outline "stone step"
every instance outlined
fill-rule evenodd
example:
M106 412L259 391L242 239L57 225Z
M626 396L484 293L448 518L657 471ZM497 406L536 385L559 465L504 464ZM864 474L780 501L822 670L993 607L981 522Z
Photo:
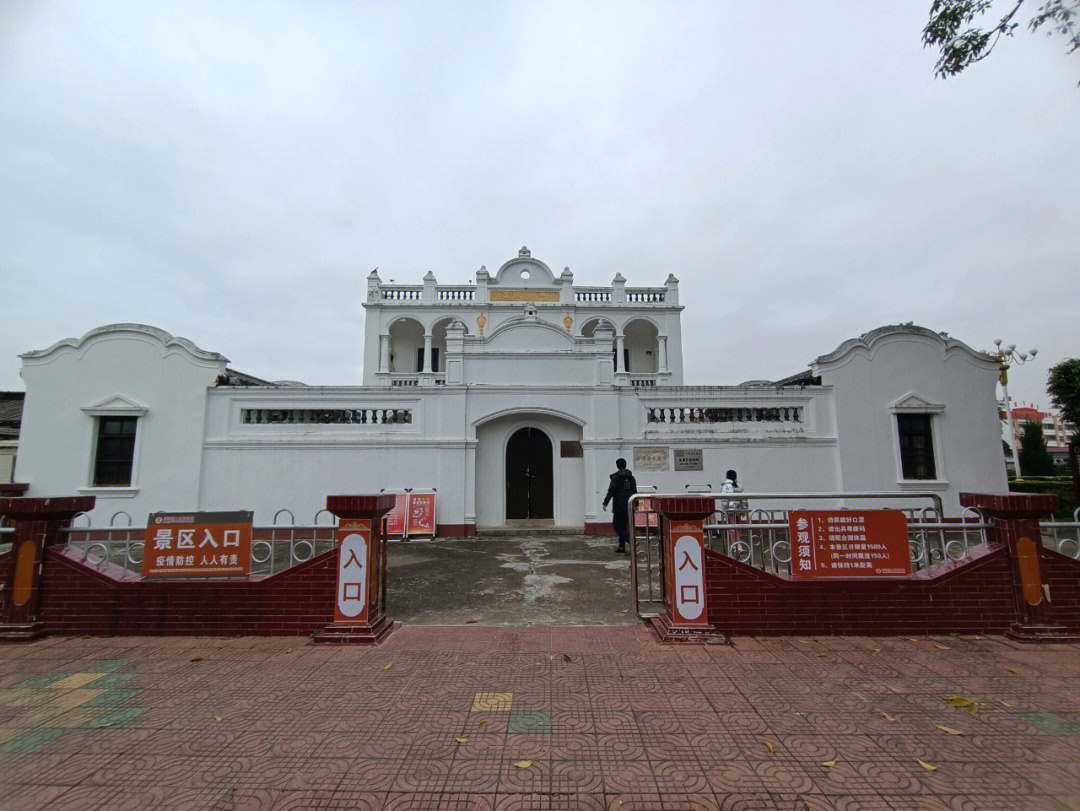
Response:
M579 537L584 535L581 526L569 526L565 527L527 525L521 526L478 527L475 537L479 539L487 537L494 538L522 537L527 536L543 536L548 537L559 536L564 537L568 536Z

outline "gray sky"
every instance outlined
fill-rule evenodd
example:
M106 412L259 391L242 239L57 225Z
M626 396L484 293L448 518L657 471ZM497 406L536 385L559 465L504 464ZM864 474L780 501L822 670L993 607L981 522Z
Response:
M333 385L361 381L364 276L377 265L383 278L416 283L429 268L441 282L468 282L482 263L494 270L525 244L557 271L569 264L578 284L606 284L620 270L632 285L660 285L670 271L681 279L686 381L722 385L792 374L845 339L883 324L911 320L987 349L994 337L1041 349L1037 361L1012 374L1013 397L1045 404L1045 371L1056 359L1080 355L1080 58L1065 56L1063 40L1021 32L984 63L949 81L932 79L934 55L919 43L930 0L895 2L806 2L412 4L335 2L0 2L0 388L22 389L17 354L120 320L151 323L229 357L235 367L259 376Z

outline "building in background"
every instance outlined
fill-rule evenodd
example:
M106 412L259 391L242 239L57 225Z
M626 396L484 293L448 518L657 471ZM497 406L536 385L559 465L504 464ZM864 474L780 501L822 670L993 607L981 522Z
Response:
M1002 425L1003 439L1019 448L1019 440L1023 433L1024 423L1031 421L1037 422L1042 428L1048 451L1053 459L1056 467L1067 472L1069 453L1069 438L1077 432L1075 426L1065 421L1060 414L1045 412L1031 405L1022 405L1012 408L1014 434L1010 439L1008 424L1005 413L1002 411ZM1008 462L1010 472L1012 472L1012 462L1011 457Z
M731 467L749 492L870 491L940 495L948 514L959 515L958 492L1006 489L995 391L998 361L947 335L909 324L882 327L846 341L790 378L724 386L684 386L679 282L670 272L659 287L630 287L619 272L608 287L578 287L568 267L558 275L523 248L494 274L481 267L473 283L444 285L429 272L418 285L386 283L374 272L366 279L363 384L318 387L261 381L229 370L227 358L151 326L114 324L21 356L26 399L16 479L30 484L30 495L90 493L97 496L96 525L123 511L138 525L152 511L251 509L262 523L286 507L302 522L322 508L327 494L407 489L437 490L436 520L441 536L470 535L485 527L547 525L594 533L611 527L600 506L617 457L627 458L640 486L671 492L719 487ZM713 332L694 339L720 342Z

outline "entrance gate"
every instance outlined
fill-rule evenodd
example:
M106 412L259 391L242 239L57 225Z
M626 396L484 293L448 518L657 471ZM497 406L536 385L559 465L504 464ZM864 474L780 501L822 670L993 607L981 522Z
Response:
M528 427L519 429L511 436L506 449L506 520L549 519L554 518L553 501L553 451L551 441L541 429Z

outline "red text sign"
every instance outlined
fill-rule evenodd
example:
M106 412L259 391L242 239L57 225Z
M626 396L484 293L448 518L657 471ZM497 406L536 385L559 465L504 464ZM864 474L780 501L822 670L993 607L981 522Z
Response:
M389 537L404 537L406 530L406 517L408 513L408 494L394 494L394 506L386 515L386 535Z
M150 514L145 536L142 577L179 576L183 577L240 576L249 574L251 562L252 511L233 511L229 512L158 513Z
M676 625L708 625L704 568L704 541L702 520L670 521L665 523L665 566L667 571L668 603L671 610L672 623Z
M408 524L407 529L409 537L426 535L435 536L435 515L436 493L411 493L408 499Z
M339 522L337 534L339 548L337 590L335 605L335 621L339 624L362 624L368 620L370 607L376 594L377 586L373 562L377 559L373 552L371 520L350 519Z
M791 571L795 578L890 576L911 575L911 566L906 515L900 511L890 510L855 511L851 510L825 511L796 510L789 513L789 528L792 552Z

